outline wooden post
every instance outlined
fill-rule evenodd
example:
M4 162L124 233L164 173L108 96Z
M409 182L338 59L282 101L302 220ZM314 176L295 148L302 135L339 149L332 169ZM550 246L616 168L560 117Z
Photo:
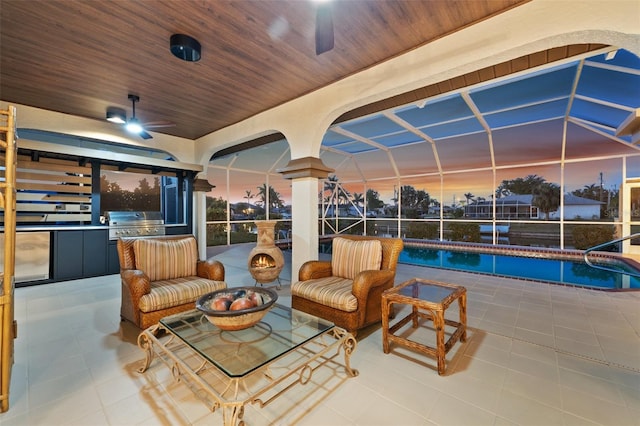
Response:
M15 255L16 221L16 169L17 159L15 129L16 108L10 105L6 111L0 111L0 118L5 125L0 124L0 145L5 152L5 181L0 183L0 208L4 208L4 270L2 276L2 290L0 297L0 412L6 412L9 408L9 392L14 350L13 340L16 336L16 326L14 318Z

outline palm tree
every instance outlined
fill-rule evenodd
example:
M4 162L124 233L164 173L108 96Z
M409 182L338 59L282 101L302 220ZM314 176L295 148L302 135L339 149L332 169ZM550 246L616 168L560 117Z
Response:
M332 193L336 187L338 183L338 177L334 175L330 175L332 176L328 176L328 177L324 184L324 191L328 191Z
M246 195L243 198L247 199L247 204L250 204L250 200L254 198L255 196L250 189L245 191Z
M495 198L499 198L506 197L510 195L511 195L511 191L507 188L502 185L501 185L496 189L495 194Z
M359 207L364 204L364 195L361 193L356 193L354 192L352 196L352 200L354 204L358 207Z
M357 209L359 214L362 215L364 211L360 208L364 206L364 194L362 193L356 193L354 192L352 196L352 202Z
M282 207L284 203L281 198L281 196L270 184L268 189L266 183L258 187L258 196L261 202L265 209L273 207L275 208Z
M463 195L466 199L466 203L467 205L471 204L471 202L475 196L471 193L470 192Z
M599 185L593 184L588 184L590 185L585 185L583 189L581 190L574 191L574 195L580 196L586 198L596 200L600 200L600 195L601 189Z
M533 191L533 197L532 204L540 209L545 215L548 221L550 212L557 210L560 203L560 187L554 183L544 182L536 187Z

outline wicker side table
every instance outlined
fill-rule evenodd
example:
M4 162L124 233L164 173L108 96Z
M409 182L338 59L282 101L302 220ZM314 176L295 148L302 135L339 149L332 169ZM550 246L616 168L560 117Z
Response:
M382 295L382 313L383 349L384 353L390 353L390 342L436 357L437 361L438 374L442 375L445 371L445 356L458 340L462 342L466 341L466 287L418 278L413 278L393 288L386 290ZM407 339L408 338L394 334L412 320L412 327L417 328L420 317L432 321L436 332L436 348ZM392 304L402 304L411 306L411 312L406 316L390 327L389 316ZM459 323L445 318L445 310L457 300L459 307ZM455 327L454 332L445 344L445 325Z

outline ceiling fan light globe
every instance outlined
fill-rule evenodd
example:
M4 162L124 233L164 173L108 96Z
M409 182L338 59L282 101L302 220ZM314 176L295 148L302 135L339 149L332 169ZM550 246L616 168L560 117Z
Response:
M131 119L133 120L128 121L125 127L129 132L136 134L140 134L143 130L143 129L140 123L136 120Z

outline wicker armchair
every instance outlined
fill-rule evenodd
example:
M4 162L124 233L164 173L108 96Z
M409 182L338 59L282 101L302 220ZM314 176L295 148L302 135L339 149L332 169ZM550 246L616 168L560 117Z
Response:
M117 242L117 249L119 257L122 290L121 309L121 319L129 321L143 329L155 324L163 317L195 308L195 302L197 298L207 293L226 288L224 266L218 261L211 259L204 261L198 260L197 245L194 235L173 235L171 236L136 237L122 237Z
M333 255L331 261L309 261L303 264L299 272L299 281L293 284L291 290L293 308L326 319L356 335L357 330L377 322L381 321L381 295L384 290L393 287L398 259L403 247L402 239L344 235L333 239ZM376 258L377 254L373 250L379 250L381 257ZM376 269L372 269L371 262L378 265ZM374 247L377 245L381 246L381 250ZM337 252L337 243L341 244ZM345 249L344 244L349 244Z

